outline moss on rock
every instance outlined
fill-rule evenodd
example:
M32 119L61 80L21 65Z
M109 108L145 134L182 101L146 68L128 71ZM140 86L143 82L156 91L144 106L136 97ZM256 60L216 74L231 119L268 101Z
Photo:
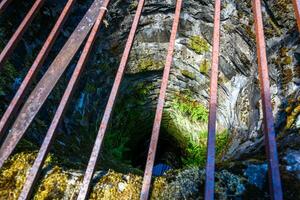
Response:
M141 59L138 64L138 68L142 71L148 71L160 69L163 67L163 62L161 61L157 61L153 59L147 58L143 58L145 59Z
M195 79L196 78L195 74L187 70L181 70L181 74L186 77L190 79Z
M202 54L208 51L209 51L209 45L207 41L201 37L196 35L197 36L193 36L189 38L188 47L194 51L194 52L198 54Z
M26 174L32 165L34 161L36 156L36 152L25 153L27 152L23 152L15 155L5 162L4 166L1 168L0 173L0 199L7 199L12 200L17 199L21 191L26 178ZM52 156L48 156L45 162L44 167L44 168L48 166L52 161L53 160Z
M68 176L67 174L63 172L61 168L57 166L55 166L46 176L42 181L34 197L34 200L38 200L57 199L62 199L64 196L67 187L68 181Z
M204 59L201 63L199 69L200 73L205 74L207 75L209 71L210 67L210 63L211 64L207 59Z
M142 178L139 176L128 174L126 175L112 171L110 171L100 179L93 189L92 194L91 192L90 199L93 200L107 199L114 200L124 200L139 199L140 189L141 191Z

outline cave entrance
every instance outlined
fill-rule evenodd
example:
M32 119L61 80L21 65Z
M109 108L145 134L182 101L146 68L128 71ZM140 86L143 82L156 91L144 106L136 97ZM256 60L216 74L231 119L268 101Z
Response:
M164 165L165 169L172 168L180 168L182 165L181 159L182 155L182 150L180 149L178 144L169 135L163 128L161 128L157 149L155 160L154 167L160 165ZM144 170L148 153L151 135L151 132L141 139L136 144L132 146L131 153L131 158L132 166L139 169Z

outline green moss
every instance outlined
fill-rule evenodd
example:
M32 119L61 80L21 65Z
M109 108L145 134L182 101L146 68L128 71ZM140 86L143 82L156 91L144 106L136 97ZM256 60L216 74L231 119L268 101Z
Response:
M193 36L189 39L188 46L188 47L198 54L201 54L206 52L209 51L209 45L207 41L199 36Z
M178 95L174 100L172 104L175 109L177 109L186 115L190 117L192 121L197 121L208 122L208 112L207 108L198 102L191 99L190 97L182 95Z
M207 142L207 131L205 131L199 133L199 142L191 141L190 141L186 150L185 151L185 157L182 158L182 161L185 166L204 166L206 162ZM229 135L227 130L224 131L216 134L216 155L217 163L222 157L225 150L226 152L226 147L228 143L229 139Z
M157 61L153 59L149 58L144 58L140 60L138 64L138 68L139 72L142 72L156 70L161 69L163 66L163 62L161 61Z
M204 59L201 63L199 69L199 71L203 74L208 74L210 68L210 64L212 64L206 59Z
M195 74L194 74L191 72L187 70L181 70L181 74L185 76L186 77L190 78L191 79L195 79Z

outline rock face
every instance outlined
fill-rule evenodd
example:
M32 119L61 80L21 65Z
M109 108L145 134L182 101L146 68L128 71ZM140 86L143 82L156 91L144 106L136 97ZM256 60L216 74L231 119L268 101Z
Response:
M262 125L262 109L257 71L255 37L251 1L231 0L223 0L222 4L221 23L221 43L218 92L217 147L216 151L219 171L216 176L217 182L217 195L219 199L243 198L248 199L265 199L269 197L267 186L267 164L264 152ZM153 199L201 199L204 177L204 171L194 168L205 165L208 112L209 90L213 23L213 2L206 0L190 0L184 2L169 83L156 162L166 164L172 168L165 176L157 178L154 185ZM129 171L138 175L130 175L130 182L125 178L127 175L109 172L95 184L91 199L117 198L126 194L134 195L123 199L137 199L141 180L141 171L144 167L158 94L169 40L176 0L159 1L155 0L147 0L140 23L109 129L106 136L99 168L110 169L125 173ZM67 112L52 150L53 155L59 160L59 166L64 168L64 174L69 174L69 178L60 185L64 187L78 188L80 177L85 169L98 128L130 28L138 1L113 1L110 6L105 25L101 31L89 63ZM296 24L291 0L272 0L263 2L263 12L271 86L272 102L277 134L285 199L299 199L298 191L292 189L299 185L299 149L300 145L299 128L300 99L299 95L300 61L299 34L296 29ZM43 20L57 16L63 4L57 1L57 5L48 3L37 18L44 19L33 21L38 25L29 30L30 34L26 35L7 66L0 80L1 114L3 112L30 65L25 67L22 61L31 62L43 40L39 38L33 38L44 25ZM76 58L58 85L21 143L18 151L33 151L38 149L74 67ZM83 14L91 1L84 2L78 1L59 41L63 43ZM9 10L1 24L0 32L3 38L9 38L11 25L4 25L4 20L16 21L15 17L9 17L15 11ZM61 47L58 43L51 52L42 73ZM66 192L62 196L52 197L70 199ZM26 57L17 55L21 51L26 51ZM79 170L75 176L71 169ZM58 176L64 181L66 176ZM21 3L28 7L30 3ZM259 196L250 196L253 192ZM15 5L18 10L23 10ZM76 197L76 192L71 194Z

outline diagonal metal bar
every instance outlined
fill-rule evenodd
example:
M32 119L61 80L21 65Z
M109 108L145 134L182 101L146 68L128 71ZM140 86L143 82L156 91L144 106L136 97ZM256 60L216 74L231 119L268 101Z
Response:
M18 28L11 38L7 44L4 48L0 55L0 70L1 70L5 62L12 52L21 38L24 33L35 16L43 4L45 0L36 0L34 4L23 20Z
M221 4L221 0L215 0L214 26L213 38L212 61L211 71L210 84L210 92L209 115L208 129L207 150L206 172L205 195L205 200L214 200L214 184L215 162L215 157L216 123L217 98L218 74L219 59L220 37L220 20Z
M52 142L54 139L55 133L65 111L81 74L86 64L98 31L101 24L103 20L107 9L106 8L111 0L106 0L103 5L102 9L100 11L95 24L91 32L85 45L76 67L69 82L55 115L46 135L46 136L40 149L37 157L35 161L26 178L26 180L21 193L18 200L26 200L30 199L34 184L37 180L42 168L44 162L51 146Z
M151 182L151 180L156 151L157 147L158 140L163 111L165 100L166 93L170 71L173 59L173 55L174 51L177 32L179 24L181 10L182 4L182 0L177 0L175 14L172 28L171 33L169 46L164 69L158 102L154 122L151 139L147 160L146 166L144 174L143 183L141 192L140 197L141 200L146 200L148 199Z
M2 117L0 123L0 139L2 138L4 134L8 127L11 120L16 113L23 99L35 76L42 65L43 65L44 61L52 47L61 29L71 10L73 4L74 4L75 0L68 0L68 1L56 23L39 53L23 81L10 104Z
M298 26L298 30L300 33L300 0L293 0L293 4L295 12L297 24Z
M105 133L109 122L114 105L118 92L125 70L132 47L139 22L143 8L145 0L139 0L139 3L137 9L131 28L125 47L117 73L115 79L104 113L97 136L87 168L85 174L83 182L77 199L82 200L86 199L88 195L90 185L99 155Z
M4 12L4 11L11 2L13 0L2 0L0 3L0 14Z
M278 156L275 136L274 121L273 117L271 101L270 86L268 71L266 51L266 47L265 43L263 26L261 6L261 0L252 0L255 24L256 40L257 49L258 69L262 102L263 110L264 126L265 146L267 154L268 162L269 184L271 196L273 200L282 200L283 198L279 168Z
M0 169L3 165L3 164L12 152L21 138L44 103L54 87L69 64L90 31L94 23L99 12L100 8L102 4L102 0L95 0L85 15L70 37L61 50L47 71L34 89L25 103L13 125L9 132L7 137L2 145L0 149Z

